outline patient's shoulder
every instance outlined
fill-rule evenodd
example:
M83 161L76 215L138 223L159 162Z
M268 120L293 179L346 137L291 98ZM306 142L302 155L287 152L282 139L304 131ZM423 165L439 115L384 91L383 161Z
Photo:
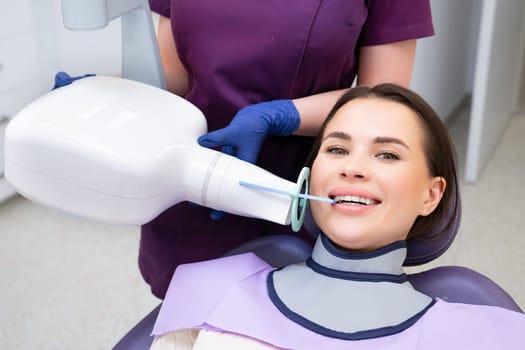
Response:
M506 348L519 349L525 349L525 333L522 332L525 328L525 314L505 309L497 306L477 305L446 302L439 299L436 304L424 318L422 323L426 329L432 329L431 339L442 341L448 341L460 339L466 342L476 342L480 343L479 349L490 349L501 348L497 345L505 344Z
M195 263L179 265L176 270L173 276L168 289L168 294L175 292L181 292L181 290L192 290L193 293L202 294L200 293L208 294L211 288L216 295L227 290L234 284L260 272L265 271L269 271L273 268L263 260L253 253L245 253L243 254L225 257Z
M179 265L175 272L175 276L180 275L184 275L197 273L212 274L221 274L216 277L227 278L244 277L265 269L271 268L271 266L255 254L250 252L247 253L193 263Z
M257 284L265 281L265 277L273 268L253 253L247 253L239 255L232 256L195 263L180 265L175 272L171 281L160 311L153 331L153 335L161 335L174 330L201 327L206 323L209 316L215 313L218 307L231 292L242 284L248 282Z

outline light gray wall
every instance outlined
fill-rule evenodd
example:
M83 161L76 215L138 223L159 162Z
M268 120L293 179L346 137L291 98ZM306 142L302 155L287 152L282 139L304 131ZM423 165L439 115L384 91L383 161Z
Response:
M33 0L32 3L36 13L40 13L38 20L39 26L45 30L47 34L42 38L43 54L42 59L46 61L46 68L44 80L52 81L56 72L62 70L72 75L80 75L88 73L95 73L103 75L118 75L121 71L121 52L120 19L112 20L106 28L90 31L70 31L63 26L61 8L61 0Z
M519 107L521 110L525 110L525 56L522 63L521 74L521 86L519 98Z
M429 38L420 39L417 46L415 64L411 84L411 88L423 96L443 119L447 119L465 96L471 94L473 77L481 0L431 0L431 4L435 35Z
M482 169L492 153L506 127L511 116L518 108L519 89L523 78L522 68L523 64L525 47L525 3L521 0L484 0L481 21L479 47L477 58L469 131L467 150L465 179L470 182L476 181Z

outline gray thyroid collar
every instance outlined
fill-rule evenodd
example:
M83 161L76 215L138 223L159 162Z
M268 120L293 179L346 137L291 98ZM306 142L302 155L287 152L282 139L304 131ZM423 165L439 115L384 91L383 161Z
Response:
M415 290L408 281L402 269L402 265L406 255L406 242L400 241L374 251L365 253L351 253L340 250L322 233L317 240L311 258L304 263L290 265L272 272L268 277L268 289L270 298L276 307L288 318L315 332L336 338L353 340L373 338L397 333L409 327L419 319L434 302L431 298Z

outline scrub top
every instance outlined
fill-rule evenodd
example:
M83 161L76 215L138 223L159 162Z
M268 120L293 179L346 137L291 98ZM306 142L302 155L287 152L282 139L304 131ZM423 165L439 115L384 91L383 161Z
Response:
M237 111L246 105L278 99L292 99L351 86L357 74L359 47L419 38L432 35L433 31L429 0L387 0L369 1L347 0L227 0L149 0L152 10L170 19L179 57L189 75L189 90L185 97L202 111L207 119L209 132L227 126ZM221 220L211 220L209 209L186 203L180 203L168 209L141 229L139 265L144 278L151 286L154 295L163 298L176 265L220 257L242 243L264 235L281 234L296 235L313 244L315 239L305 228L295 234L290 228L260 220L226 214ZM278 176L295 182L313 143L313 138L296 136L284 137L269 137L262 145L257 164Z

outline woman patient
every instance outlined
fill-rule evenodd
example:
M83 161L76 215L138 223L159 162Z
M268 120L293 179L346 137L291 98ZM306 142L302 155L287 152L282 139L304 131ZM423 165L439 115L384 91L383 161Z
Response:
M334 204L315 201L309 204L314 218L321 231L311 256L306 262L275 269L251 253L180 266L175 272L154 329L153 349L469 349L525 349L525 315L496 307L450 303L424 295L411 286L402 268L406 255L407 240L421 239L424 233L433 232L447 217L447 209L454 204L457 183L452 142L444 125L428 104L412 91L391 84L383 84L372 88L362 87L350 89L336 104L325 121L310 156L310 194L317 196L333 198Z

